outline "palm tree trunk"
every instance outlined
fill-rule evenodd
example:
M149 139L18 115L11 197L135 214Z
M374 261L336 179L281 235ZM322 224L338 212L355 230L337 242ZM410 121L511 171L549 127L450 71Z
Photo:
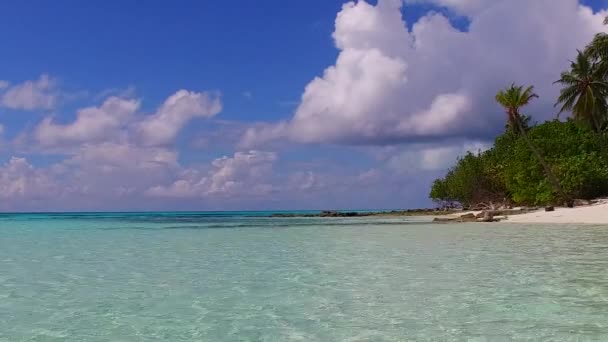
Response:
M550 182L554 188L563 200L568 201L570 200L563 190L559 181L552 171L550 167L547 163L538 149L534 145L527 135L527 134L522 124L519 116L517 116L515 120L521 135L524 139L532 153L533 153L535 157L542 166L547 177Z

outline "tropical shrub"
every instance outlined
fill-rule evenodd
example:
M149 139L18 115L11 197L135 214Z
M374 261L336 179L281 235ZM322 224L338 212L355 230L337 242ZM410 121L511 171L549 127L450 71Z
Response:
M548 180L546 171L529 147L530 142L537 146L537 150L542 152L545 162L559 181L562 191L570 198L588 199L608 195L608 166L604 158L600 158L600 148L597 134L588 126L572 120L561 122L556 120L527 128L527 141L519 134L509 129L497 138L492 148L482 153L476 154L469 153L458 160L455 166L449 170L444 178L436 180L431 189L430 197L437 202L446 203L457 202L464 206L470 206L482 203L490 203L507 202L504 204L533 205L559 204L562 196Z

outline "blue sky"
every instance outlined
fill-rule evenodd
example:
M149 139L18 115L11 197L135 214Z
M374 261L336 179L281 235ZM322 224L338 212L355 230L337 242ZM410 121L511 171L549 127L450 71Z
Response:
M58 2L38 1L5 2L0 4L0 80L6 81L0 92L5 104L0 104L0 191L3 210L84 209L187 209L388 208L428 206L427 189L431 180L442 173L458 153L486 146L502 126L499 108L494 108L485 91L513 81L534 83L547 96L533 108L544 119L553 93L550 82L568 62L569 53L580 47L601 28L601 16L573 11L579 3L575 0L486 1L409 1L403 7L398 0L354 4L343 9L344 1L283 1L273 0L229 2L211 1L148 1L109 1L87 2L66 0ZM77 122L82 108L100 107L111 97L139 102L136 109L120 116L111 113L91 114L96 120ZM130 148L124 157L152 155L134 164L111 162L105 173L87 178L92 167L103 168L109 156L100 152L102 146L110 152L122 146ZM196 108L187 113L162 112L163 103L182 88L191 92L182 98ZM516 48L538 61L554 60L532 75L514 61ZM167 139L154 139L140 132L152 116L159 120L149 127L172 125ZM506 29L492 15L509 18L517 4L532 18L535 13L547 17L539 23L514 16ZM504 34L510 32L501 47L488 45L484 33ZM608 6L608 0L588 0L580 3L596 12ZM473 125L459 126L481 111L488 114ZM431 61L446 71L435 76L429 66ZM151 165L162 165L164 169L154 169L148 182L144 181ZM211 101L217 96L222 110L211 110ZM449 118L453 129L439 127ZM332 66L338 77L323 73ZM37 90L47 97L29 98ZM104 155L95 160L92 150ZM95 183L108 184L97 191ZM230 167L220 165L225 157Z

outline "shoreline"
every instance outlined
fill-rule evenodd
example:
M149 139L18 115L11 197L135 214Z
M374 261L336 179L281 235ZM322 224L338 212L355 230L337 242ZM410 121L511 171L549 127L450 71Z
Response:
M542 210L520 215L509 216L501 222L510 223L517 223L532 224L536 223L543 224L593 224L608 225L608 200L601 200L597 203L573 208L556 207L555 211L549 212Z
M271 218L323 218L366 217L417 217L415 216L424 217L443 217L451 215L456 215L465 213L464 211L460 210L420 209L411 209L407 210L377 211L351 211L329 210L313 213L276 213L269 216Z
M307 214L297 213L273 214L271 218L343 218L350 217L354 218L373 217L423 217L432 218L434 222L440 224L459 223L492 222L527 224L585 224L608 225L608 199L599 199L596 203L569 208L556 206L554 211L547 211L543 208L539 209L531 208L522 208L488 211L473 211L451 210L444 211L435 209L422 209L369 212L325 211ZM488 220L484 220L484 215L487 219L487 212L491 213Z
M490 221L485 222L496 222L516 224L579 224L608 225L608 199L599 199L596 203L585 205L577 206L573 208L559 207L555 207L553 211L547 211L543 208L539 209L528 209L524 208L509 210L498 210L494 211ZM483 222L484 211L471 211L462 213L435 217L434 222L439 223Z

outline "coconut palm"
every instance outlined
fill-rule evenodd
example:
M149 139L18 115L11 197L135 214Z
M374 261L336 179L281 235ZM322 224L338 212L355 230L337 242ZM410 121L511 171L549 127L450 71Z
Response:
M591 42L587 45L585 49L585 53L590 57L595 60L608 60L608 34L604 33L597 33Z
M550 167L544 159L539 151L529 138L520 113L520 108L529 104L531 100L539 97L534 92L534 87L530 86L526 88L512 84L509 88L499 91L496 96L496 101L505 109L509 126L522 137L535 157L542 166L547 177L556 191L565 201L567 198L559 182L553 173Z
M521 86L517 86L513 83L509 88L499 91L496 96L496 101L505 108L507 115L507 123L513 130L519 134L525 135L525 129L523 123L523 119L520 114L519 109L524 106L528 105L533 98L538 98L538 95L534 93L534 87L532 86L525 89Z
M558 115L567 111L571 111L574 119L588 123L592 127L595 132L600 133L605 122L608 108L606 101L608 94L608 84L605 80L604 73L596 62L588 55L579 51L575 61L571 61L571 70L562 73L560 79L555 82L563 87L560 92L556 105L561 107Z
M589 43L585 49L585 54L589 56L593 61L599 62L600 69L606 74L608 71L608 33L602 32L595 35L594 39ZM608 25L608 16L604 21L604 25Z

